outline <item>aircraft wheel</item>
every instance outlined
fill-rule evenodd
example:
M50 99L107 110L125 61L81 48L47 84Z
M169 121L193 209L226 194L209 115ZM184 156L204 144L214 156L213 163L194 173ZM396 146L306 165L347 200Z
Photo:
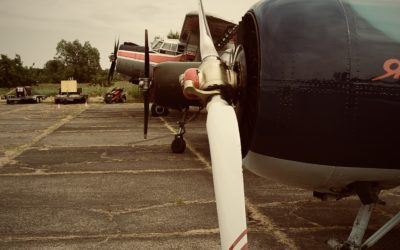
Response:
M168 109L162 106L160 106L156 104L152 104L151 109L151 113L153 117L164 116L168 115L169 111Z
M154 117L158 117L159 115L158 113L157 115L156 109L157 105L153 103L151 106L151 115Z
M171 145L172 152L175 153L180 154L184 152L186 148L186 144L185 140L181 137L175 137Z

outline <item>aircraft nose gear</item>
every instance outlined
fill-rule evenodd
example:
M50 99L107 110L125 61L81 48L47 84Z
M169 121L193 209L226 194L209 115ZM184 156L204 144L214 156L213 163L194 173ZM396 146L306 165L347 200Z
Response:
M373 208L376 204L385 205L378 197L378 191L374 192L371 192L371 188L368 188L366 193L365 191L361 192L359 190L355 189L358 195L363 203L360 208L354 222L352 230L347 240L343 243L340 243L337 239L332 239L327 242L329 246L333 249L338 250L358 250L370 248L384 236L392 229L397 226L400 222L400 212L394 216L385 224L371 236L363 243L362 242L365 233L368 226L369 221ZM366 183L356 184L362 187L366 187ZM368 198L364 196L368 193L370 193ZM366 204L365 201L370 201Z
M181 120L178 123L179 127L178 132L175 136L174 140L171 144L171 149L173 153L182 153L185 151L186 147L186 143L183 137L184 134L186 133L185 124L194 120L197 118L203 108L204 107L199 107L199 110L195 113L194 113L188 118L189 111L189 107L186 107L183 111Z
M171 145L171 150L172 148L173 153L178 153L180 154L184 152L186 148L186 143L183 137L184 132L181 134L179 134L175 135L175 139L173 141Z
M178 123L179 127L178 132L175 136L175 138L171 144L171 149L173 153L178 153L180 154L184 152L186 148L186 143L184 139L183 140L183 135L184 135L186 131L185 128L185 124L187 123L187 119L188 111L189 108L185 108L183 111L182 117L181 119Z

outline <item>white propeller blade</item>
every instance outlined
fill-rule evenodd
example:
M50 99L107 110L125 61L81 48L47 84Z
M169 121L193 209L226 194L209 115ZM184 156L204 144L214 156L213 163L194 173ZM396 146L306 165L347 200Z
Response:
M242 168L241 145L239 131L236 116L233 108L224 100L219 95L213 97L207 106L208 113L206 126L208 136L212 162L212 169L220 232L222 249L247 249L247 232L244 193L244 188Z
M213 42L209 28L206 17L204 13L202 1L200 0L199 3L199 20L200 40L200 44L201 58L202 60L209 56L219 56L214 46Z
M239 130L235 112L232 106L227 103L220 95L214 95L207 105L208 115L206 124L211 156L214 186L221 240L221 245L222 249L247 249L247 233L243 176L242 169L241 146ZM216 56L218 59L218 54L214 46L203 8L202 0L199 0L199 19L200 41L200 48L202 63L199 68L203 75L202 82L208 79L219 80L215 82L222 82L226 77L227 72L221 68L219 62L215 64Z

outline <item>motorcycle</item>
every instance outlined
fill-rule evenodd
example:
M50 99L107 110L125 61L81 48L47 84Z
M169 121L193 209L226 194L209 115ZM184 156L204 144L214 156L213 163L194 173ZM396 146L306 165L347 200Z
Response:
M104 98L104 102L108 104L115 103L121 103L126 102L126 96L123 88L116 88L118 87L114 88L109 92L105 94Z

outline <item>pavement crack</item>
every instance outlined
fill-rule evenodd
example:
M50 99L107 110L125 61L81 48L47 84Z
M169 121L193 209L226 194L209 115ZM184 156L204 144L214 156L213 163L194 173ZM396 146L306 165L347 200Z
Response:
M112 222L114 222L114 215L110 210L100 209L90 208L92 209L88 209L88 211L97 213L101 214L106 215L107 218Z
M300 204L303 205L303 203L309 204L312 203L320 203L320 201L316 200L312 200L307 199L303 200L290 201L278 202L280 201L269 202L258 204L256 205L259 207L273 207L290 206L295 206Z
M118 233L122 232L121 231L118 223L115 219L115 215L109 210L102 209L90 208L92 209L87 209L87 211L92 212L103 215L105 215L110 222L110 223L114 224L115 227ZM107 237L106 241L108 241L108 238L110 237Z
M164 204L149 206L148 207L136 208L118 210L112 211L114 210L94 209L89 209L89 211L107 215L109 218L114 219L114 216L122 215L145 212L150 210L159 209L178 206L187 205L191 205L210 204L215 203L215 200L201 200L187 201L177 200L176 202L164 203Z
M305 203L303 202L297 202L293 208L291 209L290 210L289 214L295 217L300 220L302 220L314 226L319 228L323 227L323 226L319 224L301 216L296 213L297 211L303 207Z
M325 226L321 227L287 227L286 230L292 233L319 233L323 231L331 232L332 231L349 231L350 228L351 230L351 226Z
M246 206L249 213L249 217L253 219L257 223L262 226L266 233L272 235L275 239L286 247L286 249L297 249L297 246L296 246L294 241L288 237L288 235L281 230L273 223L271 219L260 212L256 205L254 205L247 197L246 200Z
M110 238L111 237L106 237L106 239L98 243L98 245L102 245L108 243L108 242Z
M198 229L181 232L161 232L139 233L122 233L100 234L77 234L57 236L45 235L47 236L16 236L14 235L10 236L6 235L0 236L0 243L21 242L44 241L54 241L77 240L93 240L104 239L108 240L119 239L149 239L160 238L183 237L188 237L219 234L219 228L212 228L210 229Z
M288 213L288 214L293 216L300 220L304 221L316 227L322 227L322 225L321 225L301 216L296 213L298 210L302 208L305 204L320 203L322 201L314 200L310 200L306 199L304 200L292 201L278 202L274 202L259 204L257 204L257 207L262 208L275 208L287 207L291 208Z
M131 174L135 175L146 174L160 174L165 173L188 172L201 172L205 169L197 168L190 168L188 169L155 169L133 170L117 170L103 171L99 170L91 171L73 171L47 172L46 169L38 169L34 172L24 173L6 173L0 174L0 177L14 177L37 176L48 176L71 175L96 175L119 174Z
M172 203L168 203L146 207L136 209L132 209L124 210L120 211L119 214L123 214L134 213L143 212L145 211L157 209L171 207L183 205L189 205L208 204L215 203L215 201L196 200L197 201L187 201L177 200L177 201Z
M101 153L100 158L106 160L113 162L121 162L125 161L123 159L113 158L107 155L109 154L105 151L106 152Z
M36 172L37 169L31 167L25 166L20 166L22 167L18 167L22 170L26 170Z

